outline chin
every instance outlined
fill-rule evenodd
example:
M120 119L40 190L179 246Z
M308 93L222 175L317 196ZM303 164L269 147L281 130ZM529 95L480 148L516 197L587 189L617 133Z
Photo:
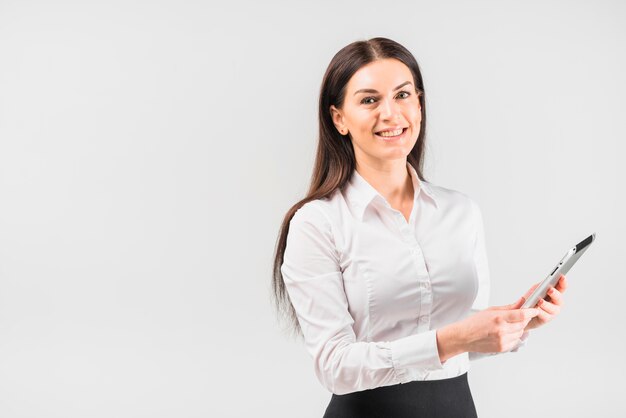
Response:
M386 152L380 152L379 155L381 159L390 160L394 160L406 158L409 154L411 150L409 149L397 149L393 150L389 150Z

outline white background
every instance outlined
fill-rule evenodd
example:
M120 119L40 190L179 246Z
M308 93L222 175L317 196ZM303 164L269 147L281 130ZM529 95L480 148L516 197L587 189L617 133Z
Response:
M316 379L304 345L283 333L270 304L271 263L279 226L287 209L305 194L310 179L317 137L317 100L322 76L332 56L347 43L377 36L392 37L414 53L423 71L428 113L426 178L436 184L461 191L476 199L483 212L492 279L492 305L512 303L552 268L568 247L595 231L598 240L570 273L563 312L551 324L532 332L525 349L472 363L469 381L480 417L623 416L625 253L625 200L626 6L620 1L324 2L198 2L173 1L0 1L0 417L321 417L331 396Z

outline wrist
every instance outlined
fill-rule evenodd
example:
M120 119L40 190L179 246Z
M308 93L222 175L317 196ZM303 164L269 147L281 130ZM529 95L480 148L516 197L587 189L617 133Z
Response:
M452 323L437 330L436 334L437 336L437 344L440 360L442 364L450 358L467 351L465 339L463 334L462 327L458 327L458 323Z

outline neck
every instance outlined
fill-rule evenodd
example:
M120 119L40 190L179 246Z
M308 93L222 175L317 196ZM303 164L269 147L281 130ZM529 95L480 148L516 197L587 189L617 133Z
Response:
M407 162L407 158L389 161L385 161L384 164L373 164L367 161L357 161L356 168L357 172L371 185L391 204L413 199L414 191L411 177L408 171Z

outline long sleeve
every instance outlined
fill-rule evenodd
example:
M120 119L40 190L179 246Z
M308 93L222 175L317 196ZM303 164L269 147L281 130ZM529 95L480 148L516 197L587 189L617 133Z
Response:
M321 384L334 394L343 394L406 382L435 370L442 369L436 342L436 329L401 338L394 341L357 342L353 326L354 320L349 311L347 298L344 288L339 253L336 247L331 222L321 208L307 203L296 212L290 223L284 259L281 270L288 294L296 312L304 337L306 348L313 359L315 373Z
M490 283L490 278L489 267L486 249L485 240L484 226L482 214L478 205L472 201L476 220L477 229L475 242L474 257L476 271L478 278L478 293L472 306L470 315L476 313L489 307ZM494 353L468 352L469 358L472 361L503 353ZM516 352L526 344L526 340L529 336L529 332L524 332L521 337L521 342L508 352Z

